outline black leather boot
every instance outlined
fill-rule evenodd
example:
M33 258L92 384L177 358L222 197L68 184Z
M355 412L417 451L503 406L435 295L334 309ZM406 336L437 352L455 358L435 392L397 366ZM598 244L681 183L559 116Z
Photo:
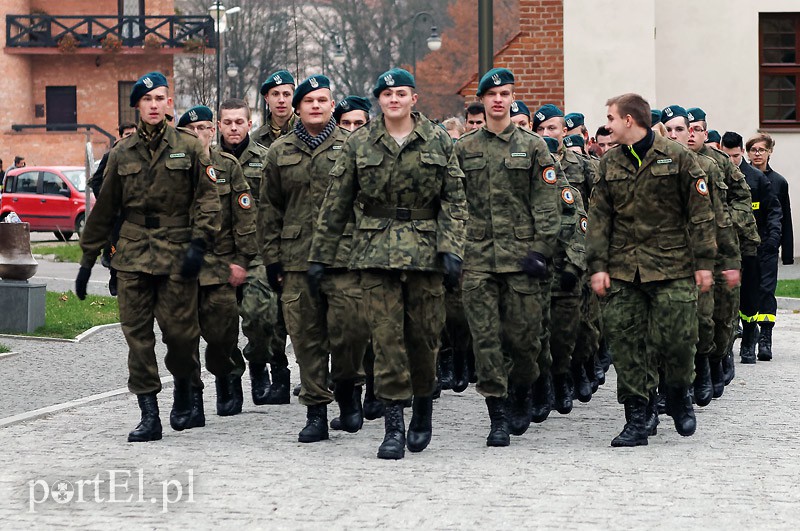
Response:
M162 427L159 416L159 412L156 392L138 395L136 395L141 413L141 420L134 430L129 433L128 438L128 442L144 442L162 440Z
M725 386L725 379L723 365L723 360L710 362L710 374L713 394L713 398L719 398L723 395Z
M658 400L657 392L654 390L650 392L648 402L647 401L645 424L645 430L648 436L653 436L657 434L657 427L659 423L658 410L657 404Z
M724 381L726 386L734 379L735 375L735 361L733 351L733 345L731 344L723 360Z
M604 372L608 371L612 363L611 351L606 338L602 336L599 344L598 359L602 367Z
M627 399L624 404L626 420L626 423L621 433L611 441L611 447L632 447L648 444L648 437L646 429L646 415L647 401L639 397Z
M216 411L219 416L230 416L238 414L242 411L243 402L240 397L242 393L241 377L233 374L229 374L225 376L216 378L215 382L216 392Z
M743 328L741 323L740 323L737 318L737 324L734 333L734 339L738 339L742 338L743 332Z
M334 397L338 404L340 409L339 419L341 423L341 429L349 433L354 433L360 430L363 425L364 418L361 400L361 386L355 386L355 382L351 380L336 382L334 393Z
M203 397L203 392L201 388L196 388L192 387L192 407L190 421L187 428L201 427L205 427L205 419Z
M412 403L412 416L409 425L406 439L407 447L411 452L420 452L426 448L429 444L432 436L432 407L433 401L432 397L422 397L414 396Z
M595 371L595 361L598 357L595 355L589 358L584 364L584 371L590 384L591 393L594 394L598 390L600 383L598 379L597 375Z
M762 323L760 327L760 333L758 341L758 352L757 359L760 361L772 361L772 339L773 323L765 324Z
M505 407L506 401L499 397L487 397L486 402L491 424L490 431L485 444L490 447L504 447L510 445L510 439L508 421Z
M657 410L658 414L667 414L666 399L666 391L665 374L663 368L659 367L658 370L659 382L657 388Z
M374 391L374 376L370 374L367 374L365 380L365 393L363 405L364 417L368 420L373 420L382 417L384 413L384 403L376 398Z
M532 387L533 399L532 397L531 421L535 423L540 423L545 421L548 417L552 409L554 400L552 378L549 372L541 373L539 377Z
M695 354L695 378L693 383L694 397L696 404L703 408L711 402L713 395L713 390L711 376L711 371L708 357Z
M270 377L265 364L250 363L249 368L252 390L252 399L255 405L263 405L268 404L267 398L270 388Z
M191 383L189 378L174 378L174 400L172 409L170 415L170 425L174 430L179 431L191 428L192 410L192 392Z
M469 384L469 369L467 357L467 353L459 350L454 350L453 353L454 378L452 391L460 393L466 390Z
M683 436L690 436L694 434L696 429L696 419L688 389L681 387L668 386L667 389L667 404L668 414L672 417L677 432Z
M404 458L406 441L405 440L405 428L403 412L403 401L393 401L385 403L385 412L384 416L385 430L385 437L377 452L377 457L381 459L390 459L395 460Z
M604 367L599 355L595 357L594 372L596 381L597 379L598 386L601 386L605 384L605 371Z
M592 396L592 390L591 385L582 363L573 362L571 367L574 387L573 399L577 399L581 402L586 403L590 401Z
M298 441L302 443L309 443L318 442L329 438L327 419L327 404L319 404L307 407L307 421L305 426L299 434Z
M569 372L562 374L553 376L553 383L555 400L553 405L560 414L569 414L573 408L573 394L574 392L572 378L571 374Z
M742 337L740 347L740 356L742 364L756 364L756 355L755 351L756 345L757 325L754 323L744 323Z
M449 348L440 349L438 361L440 372L440 382L443 390L448 390L453 388L455 379L454 375L453 358L453 351Z
M290 404L290 372L288 367L273 367L271 368L272 378L272 383L266 396L264 403L269 405Z
M530 386L522 387L516 386L514 387L509 387L509 391L506 410L509 423L508 423L510 433L516 436L520 436L524 434L530 426L531 420L532 402Z

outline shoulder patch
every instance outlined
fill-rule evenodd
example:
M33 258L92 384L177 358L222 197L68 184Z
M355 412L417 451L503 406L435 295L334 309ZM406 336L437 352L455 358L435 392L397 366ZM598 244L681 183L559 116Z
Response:
M558 181L557 175L553 167L551 166L544 169L542 174L542 178L545 183L550 184L554 184Z
M252 203L251 198L249 193L246 192L239 195L237 201L241 208L246 210L251 208Z
M708 187L706 182L704 178L698 178L695 185L697 190L701 195L706 196L708 195Z
M566 187L562 189L561 195L562 199L566 204L571 205L574 203L575 199L574 195L570 187Z
M580 218L579 222L579 226L581 230L584 234L587 230L588 225L588 221L587 217L584 216Z
M217 178L216 173L213 167L209 165L206 169L206 173L208 177L211 181L215 183L217 182Z

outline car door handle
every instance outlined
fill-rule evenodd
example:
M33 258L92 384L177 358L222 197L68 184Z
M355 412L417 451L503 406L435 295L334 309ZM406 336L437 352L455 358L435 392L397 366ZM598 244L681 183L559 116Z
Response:
M40 199L41 204L42 203L46 203L47 200L45 199Z
M17 199L16 197L12 199L13 202L17 202L18 201L18 197Z

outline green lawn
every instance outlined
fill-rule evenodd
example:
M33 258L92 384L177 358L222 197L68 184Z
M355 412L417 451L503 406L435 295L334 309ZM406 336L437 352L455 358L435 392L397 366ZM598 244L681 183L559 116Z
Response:
M40 244L32 246L32 253L43 255L54 255L54 261L61 262L66 262L79 263L82 255L82 252L77 242L76 243L60 244L55 245L51 244Z
M88 295L85 301L80 301L74 293L70 292L60 293L47 291L46 296L46 324L38 329L33 333L24 335L65 338L73 339L78 335L94 326L118 322L118 306L116 297Z
M776 295L780 297L785 297L800 298L800 280L779 280L777 284Z

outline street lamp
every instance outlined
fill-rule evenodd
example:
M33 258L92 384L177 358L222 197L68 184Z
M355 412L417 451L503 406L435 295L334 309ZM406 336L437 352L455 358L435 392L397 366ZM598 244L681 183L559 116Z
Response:
M214 22L214 27L217 34L216 57L216 117L219 113L221 94L221 49L223 45L223 34L228 29L227 20L227 15L237 13L242 10L239 6L228 9L218 0L208 8L208 12Z
M427 40L427 46L430 51L437 51L441 48L442 40L437 30L437 27L435 19L431 13L424 11L416 13L410 20L412 21L412 64L414 77L416 78L416 53L417 41L416 24L418 20L427 19L431 26L431 33Z

